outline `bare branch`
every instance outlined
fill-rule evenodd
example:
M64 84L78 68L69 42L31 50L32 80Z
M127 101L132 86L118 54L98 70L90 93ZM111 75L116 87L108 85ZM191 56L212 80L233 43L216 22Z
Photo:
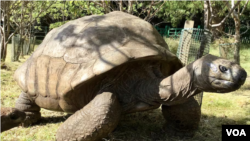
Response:
M230 37L235 37L231 34L225 33L224 31L218 30L216 27L215 30L222 34L223 34Z
M4 37L3 27L1 25L0 28L2 37Z
M249 27L249 23L250 21L247 21L247 30L239 35L242 35L248 32L250 28Z
M238 1L230 11L224 18L220 23L212 25L209 25L213 28L218 27L222 25L229 16L230 15L232 14L235 9L240 3L242 1ZM230 9L230 6L227 5L229 9Z
M160 22L154 25L155 26L156 26L163 23L170 23L166 21L161 21L163 22Z
M16 29L8 38L5 44L5 47L7 45L12 37L17 31Z
M148 9L147 15L144 19L146 22L148 19L149 16L150 18L150 13L153 5L154 3L154 1L152 0L150 6L149 11Z
M149 20L155 16L155 15L161 8L165 3L167 1L164 1L161 5L152 15L149 19Z
M209 25L210 24L212 24L212 19L216 16L214 16L212 8L211 1L209 0L210 1L206 1L209 7L210 13Z
M240 16L241 16L245 9L249 1L250 0L247 0L240 14Z
M163 1L161 0L158 1L152 4L154 6L161 3Z
M95 5L98 5L102 7L104 6L102 4L98 2L92 1Z

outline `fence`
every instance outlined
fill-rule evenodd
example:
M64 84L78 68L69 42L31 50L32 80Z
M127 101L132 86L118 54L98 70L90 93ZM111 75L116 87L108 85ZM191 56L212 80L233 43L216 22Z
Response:
M165 26L165 28L160 28L157 26L155 27L158 32L159 32L162 37L167 37L176 39L180 37L181 33L181 32L183 28L170 28L169 26ZM198 29L200 29L200 26L198 26Z
M165 26L165 28L160 28L156 26L157 27L155 27L158 32L159 32L162 37L172 38L177 39L180 37L181 33L181 30L184 28L170 28L169 26ZM250 30L248 30L248 32L242 35L241 38L241 43L246 44L250 44ZM233 35L234 33L235 35L235 29L233 28L225 28L225 32ZM240 30L241 33L245 32L247 29L247 27L242 27ZM200 29L200 26L198 26L198 29Z
M181 34L178 48L177 53L177 57L181 60L184 65L187 65L192 62L198 59L203 56L207 55L209 52L209 47L211 42L212 34L207 30L200 29L194 28L187 28L181 30ZM202 103L203 93L200 93L194 96L194 97L196 100L200 105L200 107Z

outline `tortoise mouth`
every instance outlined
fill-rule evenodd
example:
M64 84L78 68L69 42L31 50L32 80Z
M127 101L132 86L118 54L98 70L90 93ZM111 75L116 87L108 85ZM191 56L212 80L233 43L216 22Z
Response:
M219 79L212 77L210 77L211 82L210 80L210 82L214 90L215 88L216 92L220 93L224 93L233 91L239 89L244 83L245 82L241 83L243 82L234 81Z

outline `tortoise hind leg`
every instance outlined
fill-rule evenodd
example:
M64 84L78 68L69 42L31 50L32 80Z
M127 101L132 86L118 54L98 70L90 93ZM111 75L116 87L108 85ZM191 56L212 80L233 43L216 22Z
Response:
M91 141L95 141L100 140L105 137L111 132L112 132L117 125L119 121L121 114L122 109L118 101L118 100L114 94L107 92L103 92L105 93L98 94L91 102L81 109L76 112L65 121L59 128L57 132L56 139L57 141L72 140Z
M26 93L22 92L16 102L15 107L15 108L24 112L25 112L26 116L25 121L24 119L23 126L25 126L26 127L32 125L30 124L36 123L40 118L41 120L41 115L40 110L41 108L32 101Z
M168 134L172 136L189 137L195 136L194 135L195 131L198 129L201 115L201 110L200 106L196 100L193 97L184 103L179 105L169 106L162 105L162 109L163 115L166 120L166 124L165 129Z

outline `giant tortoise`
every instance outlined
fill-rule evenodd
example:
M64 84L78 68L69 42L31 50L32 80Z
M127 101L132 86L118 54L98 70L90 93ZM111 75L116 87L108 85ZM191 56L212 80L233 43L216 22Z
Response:
M20 110L25 112L27 115L23 125L28 125L38 121L41 117L40 108L56 111L71 113L73 114L61 125L57 132L56 137L57 141L66 140L75 140L92 141L99 140L112 132L117 125L121 116L125 114L156 109L161 106L163 115L167 122L168 130L182 132L196 130L200 121L201 111L199 103L192 97L202 91L224 93L233 91L239 88L245 81L247 75L244 69L235 63L212 55L208 55L184 67L178 58L170 52L167 45L163 39L151 24L135 16L121 12L113 12L100 16L87 16L69 22L59 27L52 30L48 33L43 41L29 59L21 66L16 71L14 77L17 82L23 91L17 101L15 107Z

